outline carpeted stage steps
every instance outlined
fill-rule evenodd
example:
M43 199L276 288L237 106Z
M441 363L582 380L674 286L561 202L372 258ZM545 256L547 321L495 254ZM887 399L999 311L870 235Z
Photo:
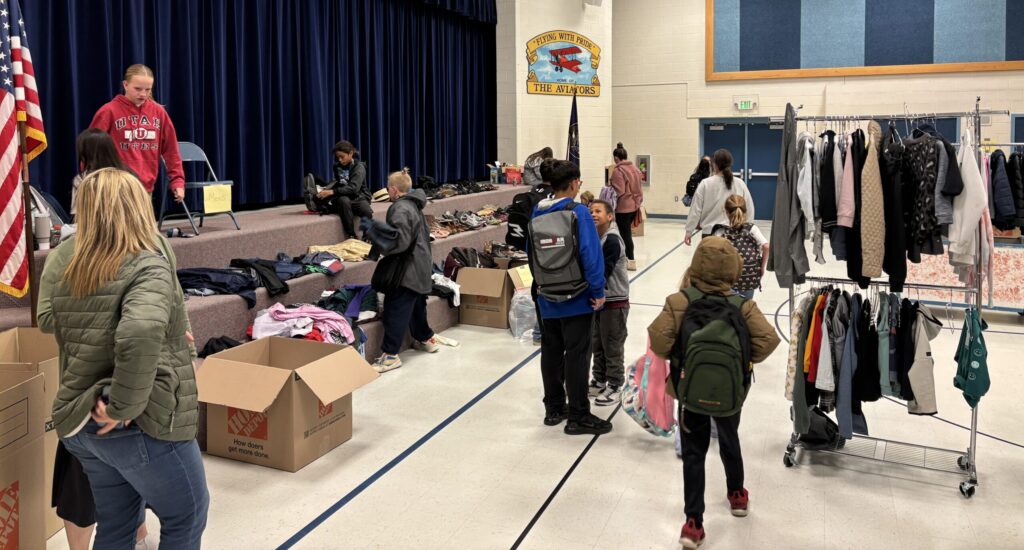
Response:
M199 236L188 239L176 238L171 240L180 268L203 267L225 268L232 258L274 258L279 251L295 256L305 253L308 246L341 242L345 236L337 216L307 215L301 206L286 206L265 210L237 214L242 231L235 230L228 217L222 216L208 219ZM237 296L190 297L186 304L197 345L200 349L209 338L225 335L237 339L244 339L246 329L259 311L277 302L285 303L316 302L325 289L350 284L368 284L372 275L375 262L345 263L345 270L334 276L315 274L288 281L289 293L270 298L265 289L257 289L257 305L251 309L246 308L244 300ZM427 214L440 215L447 211L480 209L485 205L507 206L522 187L501 185L497 191L454 197L429 203L424 209ZM434 263L441 263L454 246L481 248L491 240L504 241L505 224L462 233L431 243ZM0 330L31 323L28 299L15 300L0 298ZM445 301L432 297L428 301L428 314L432 328L442 331L458 323L458 310L449 308ZM379 354L382 331L380 321L361 325L367 336L366 356L373 359ZM382 219L390 203L374 203L375 219ZM48 251L34 253L40 273ZM187 222L176 221L172 226L185 227Z

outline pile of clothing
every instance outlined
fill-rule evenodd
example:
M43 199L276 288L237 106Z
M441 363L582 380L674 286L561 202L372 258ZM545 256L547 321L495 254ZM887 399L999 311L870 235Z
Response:
M271 336L296 337L336 344L352 344L356 341L350 323L338 313L307 304L299 304L288 306L278 303L259 313L249 331L249 336L255 340Z
M945 255L943 237L947 235L949 260L964 283L975 278L974 267L980 258L986 272L991 273L991 218L987 211L990 198L989 170L982 171L977 164L976 145L963 137L959 151L930 124L922 124L908 136L901 136L891 121L884 130L877 120L868 122L866 130L857 128L847 132L825 131L816 136L806 131L798 134L794 109L787 107L768 266L784 288L803 283L810 266L803 241L811 238L816 262L824 264L823 241L828 236L835 259L847 262L847 276L865 289L871 279L888 273L891 292L901 292L907 273L907 262L920 263L922 255ZM985 243L978 249L976 229L980 223L987 225ZM1024 216L1024 188L1020 211Z
M318 307L341 314L353 324L364 323L376 319L379 313L379 298L370 285L346 285L345 287L333 291L327 290L317 304Z
M434 266L432 276L432 288L431 295L439 297L444 299L448 302L450 307L459 307L461 303L461 286L445 275L437 266Z
M370 253L371 248L371 244L361 240L355 239L348 239L340 243L332 245L325 245L311 246L307 249L309 254L315 254L325 252L331 253L345 262L357 262L364 261Z
M177 276L186 295L197 296L226 295L237 295L243 298L249 308L253 308L256 303L255 289L258 285L258 281L248 270L238 269L190 268L177 270Z

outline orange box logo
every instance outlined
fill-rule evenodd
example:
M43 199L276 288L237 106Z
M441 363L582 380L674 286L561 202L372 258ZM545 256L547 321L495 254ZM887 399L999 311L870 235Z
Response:
M230 434L267 441L268 437L268 418L266 414L236 408L228 407L227 416L227 427Z
M332 414L333 412L333 403L325 405L323 402L318 400L318 412L319 418L323 418Z
M20 547L19 534L20 513L19 508L19 482L15 481L0 493L0 550L16 550Z

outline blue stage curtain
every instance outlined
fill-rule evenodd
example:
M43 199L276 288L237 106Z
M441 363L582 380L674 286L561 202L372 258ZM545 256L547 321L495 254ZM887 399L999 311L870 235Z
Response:
M388 173L408 165L414 176L429 175L440 180L486 177L486 166L496 155L495 0L173 0L49 0L23 3L50 147L31 165L33 183L69 204L71 181L77 170L75 136L87 127L97 109L120 92L124 68L133 63L146 63L156 72L155 99L167 107L181 141L194 141L205 150L220 178L235 180L234 204L247 207L292 201L301 196L301 176L311 171L327 178L332 158L329 150L337 139L349 139L360 149L373 186L382 187Z

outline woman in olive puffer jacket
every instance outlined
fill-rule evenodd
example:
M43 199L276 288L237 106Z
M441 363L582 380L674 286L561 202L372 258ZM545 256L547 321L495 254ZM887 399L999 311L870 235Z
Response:
M50 253L41 280L37 322L42 330L55 333L60 349L61 380L53 407L54 426L65 447L83 464L96 500L97 535L94 548L125 548L134 545L136 529L144 518L144 504L152 508L161 521L161 547L189 549L199 548L210 501L201 458L196 440L198 405L193 363L195 355L172 250L155 229L151 199L137 179L128 172L110 168L93 172L81 184L78 195L77 234Z

